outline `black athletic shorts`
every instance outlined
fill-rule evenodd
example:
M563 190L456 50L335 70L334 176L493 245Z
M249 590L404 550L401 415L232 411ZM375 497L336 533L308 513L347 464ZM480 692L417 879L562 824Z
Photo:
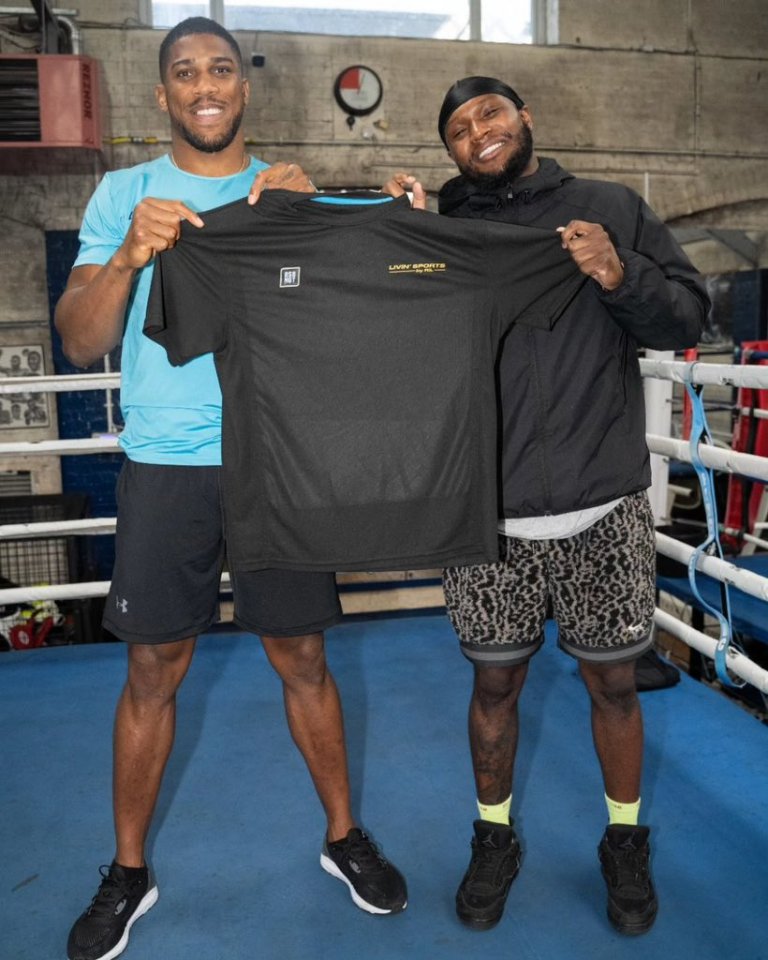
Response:
M117 482L117 526L115 567L104 615L104 627L121 640L140 643L162 643L199 635L217 622L219 585L225 555L218 467L155 465L126 460ZM322 631L342 618L334 573L277 570L231 573L234 604L235 624L258 635L290 637Z
M448 614L460 640L462 652L477 665L508 666L525 662L538 650L544 639L544 623L549 614L558 622L560 648L576 658L594 662L617 662L638 658L652 645L651 625L655 606L655 544L653 516L646 491L624 497L614 509L581 533L565 539L532 540L500 536L500 562L445 569L443 581Z

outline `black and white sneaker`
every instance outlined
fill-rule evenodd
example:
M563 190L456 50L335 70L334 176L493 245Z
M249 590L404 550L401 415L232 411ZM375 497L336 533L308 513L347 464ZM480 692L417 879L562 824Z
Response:
M473 824L474 834L471 843L472 854L469 865L456 894L456 911L459 918L466 925L477 930L491 929L501 920L510 886L519 872L521 861L521 848L512 824L506 825L477 819Z
M380 853L375 843L359 828L352 828L343 840L329 843L326 838L321 855L320 862L323 869L346 884L356 905L367 912L375 914L389 914L402 912L407 904L407 890L405 880L398 870Z
M639 935L649 931L655 920L658 909L658 902L650 872L649 828L644 826L609 825L599 845L598 850L602 873L606 883L608 894L607 910L609 919L616 930L624 935Z
M126 949L132 924L154 905L158 897L157 887L147 867L129 870L114 862L109 866L99 867L103 878L98 891L88 907L75 922L69 934L67 952L68 960L112 960Z

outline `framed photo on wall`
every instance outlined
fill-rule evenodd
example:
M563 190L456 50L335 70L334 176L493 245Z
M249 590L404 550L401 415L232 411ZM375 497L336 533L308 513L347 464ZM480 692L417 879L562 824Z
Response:
M0 394L0 429L34 429L51 425L47 395L20 391L19 392ZM42 344L24 344L0 346L0 378L40 376L45 373L44 353Z

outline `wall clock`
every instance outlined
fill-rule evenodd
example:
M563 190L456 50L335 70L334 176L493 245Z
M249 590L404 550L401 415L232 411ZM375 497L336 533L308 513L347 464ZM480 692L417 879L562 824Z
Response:
M358 64L346 68L337 76L334 86L334 96L338 104L347 114L347 122L350 128L354 125L356 117L365 116L373 112L381 102L383 91L381 80L375 71L366 66Z

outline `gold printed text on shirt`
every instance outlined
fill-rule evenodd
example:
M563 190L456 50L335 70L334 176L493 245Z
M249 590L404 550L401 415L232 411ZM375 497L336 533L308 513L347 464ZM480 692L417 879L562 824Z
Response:
M446 272L446 264L443 262L436 262L432 263L413 263L391 264L388 267L388 274L409 273L416 273L420 274L442 272Z

